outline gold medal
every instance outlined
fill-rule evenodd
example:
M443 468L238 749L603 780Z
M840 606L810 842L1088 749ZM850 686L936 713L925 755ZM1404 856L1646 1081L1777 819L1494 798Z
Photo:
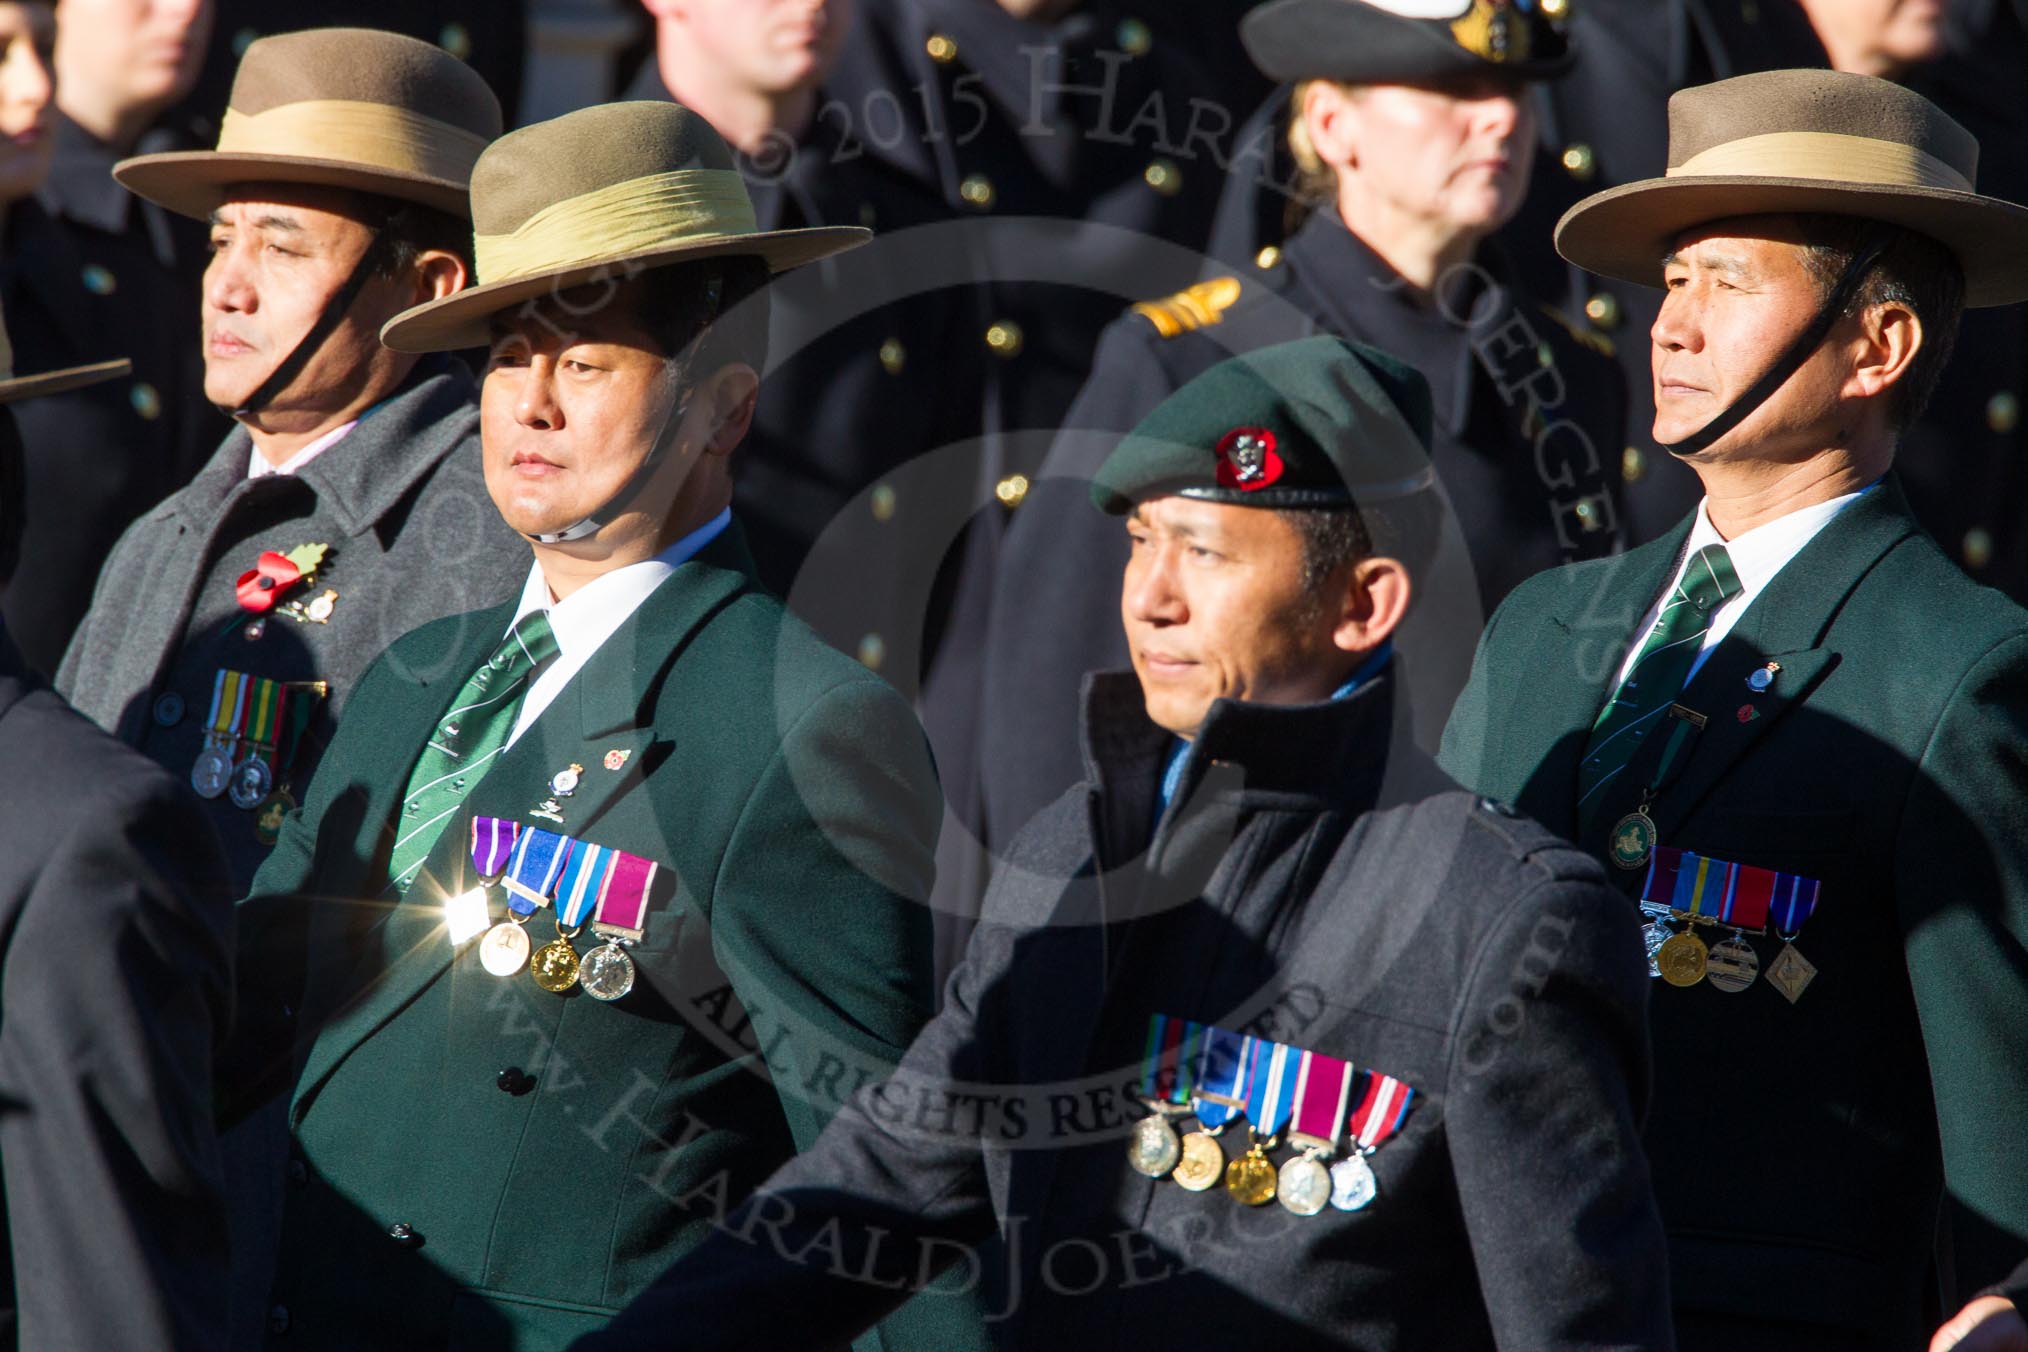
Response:
M1817 969L1790 943L1786 943L1767 971L1768 982L1791 1003L1796 1003L1817 974Z
M560 994L568 991L578 983L580 959L559 925L559 938L536 951L531 962L531 971L536 984L546 991Z
M1185 1135L1181 1142L1181 1158L1174 1168L1174 1180L1188 1190L1201 1192L1212 1188L1224 1174L1226 1163L1222 1148L1216 1138L1205 1132L1197 1131Z
M1128 1162L1135 1171L1147 1177L1157 1179L1164 1177L1177 1165L1182 1153L1181 1143L1173 1128L1159 1111L1152 1111L1136 1124L1128 1144Z
M1707 958L1706 978L1713 986L1728 993L1739 993L1752 984L1759 972L1758 954L1737 934L1711 947Z
M1274 1200L1277 1190L1277 1172L1257 1140L1248 1153L1231 1163L1225 1173L1225 1188L1232 1197L1247 1206L1260 1206Z
M1655 961L1663 979L1673 986L1686 988L1696 985L1705 975L1709 949L1694 932L1687 930L1674 935L1662 944L1655 954Z

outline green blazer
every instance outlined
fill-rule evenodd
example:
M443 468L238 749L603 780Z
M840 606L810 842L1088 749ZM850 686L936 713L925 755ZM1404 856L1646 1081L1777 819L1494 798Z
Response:
M844 1095L884 1075L931 1012L930 862L942 806L925 740L907 705L884 683L821 642L756 583L737 525L663 582L478 783L402 902L381 900L400 796L425 739L469 674L502 638L512 606L441 620L400 638L364 676L300 811L291 817L245 908L238 1083L291 1080L294 1147L270 1321L291 1347L551 1349L603 1323L828 1121ZM526 972L495 978L479 966L476 941L452 949L440 900L473 888L469 819L476 813L547 826L660 863L634 991L615 1003L543 992ZM583 782L562 804L563 827L532 818L557 770L576 764ZM938 1348L964 1339L904 1310L892 1328ZM536 946L554 937L553 908L530 922ZM294 1023L291 1048L261 1043ZM966 1302L939 1300L943 1318Z
M1793 1006L1764 978L1739 993L1655 984L1651 1018L1658 1083L1648 1130L1679 1315L1735 1331L1731 1346L1750 1347L1755 1326L1801 1324L1845 1348L1922 1346L1921 1303L1941 1194L1954 1201L1951 1263L1961 1293L2001 1278L2028 1235L2028 727L2028 611L1966 578L1915 523L1892 475L1837 516L1766 586L1679 698L1710 721L1652 811L1663 845L1820 879L1822 899L1795 944L1820 972ZM1495 612L1446 733L1441 761L1453 776L1575 838L1577 760L1646 610L1673 578L1691 523L1627 555L1535 576ZM1604 858L1609 825L1635 805L1660 746L1651 738L1579 844ZM1778 661L1772 686L1756 694L1746 677ZM1764 970L1782 945L1771 935L1757 943ZM1641 875L1612 869L1633 894Z

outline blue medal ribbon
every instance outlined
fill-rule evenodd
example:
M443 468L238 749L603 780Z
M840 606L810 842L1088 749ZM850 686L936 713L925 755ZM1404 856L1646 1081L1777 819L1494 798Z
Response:
M1245 1099L1247 1117L1254 1131L1264 1138L1277 1136L1289 1120L1294 1103L1301 1053L1285 1045L1261 1040L1253 1052Z
M510 909L516 914L527 916L546 904L572 851L573 839L544 829L523 828L514 850L505 881L510 894Z
M618 857L615 850L579 841L565 867L556 893L558 923L566 929L573 929L583 924L600 897L603 883Z
M1209 1026L1205 1029L1194 1113L1205 1128L1214 1130L1224 1127L1242 1112L1250 1062L1261 1044L1257 1038Z

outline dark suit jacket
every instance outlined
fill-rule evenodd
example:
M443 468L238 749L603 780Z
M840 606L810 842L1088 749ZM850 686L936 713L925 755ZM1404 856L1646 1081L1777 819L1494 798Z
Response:
M1159 814L1155 788L1173 739L1147 720L1131 675L1094 682L1089 781L1035 820L1001 873L941 1012L917 1040L895 1080L858 1098L729 1225L580 1352L669 1347L818 1347L865 1326L925 1272L997 1229L1011 1256L997 1277L996 1340L1030 1348L1130 1346L1150 1339L1211 1347L1421 1349L1670 1348L1661 1235L1637 1131L1646 1096L1645 989L1633 922L1590 861L1504 808L1459 792L1389 728L1396 691L1384 676L1339 703L1287 708L1221 702L1212 708L1171 806ZM1150 1016L1158 1012L1244 1030L1394 1074L1417 1091L1402 1133L1371 1156L1380 1194L1366 1210L1302 1216L1148 1179L1125 1167Z
M1649 1128L1679 1310L1748 1332L1770 1320L1793 1321L1828 1346L1898 1348L1918 1345L1940 1197L1953 1200L1951 1254L1961 1292L1998 1280L2028 1240L2028 1173L2017 1158L2028 1122L2028 612L1965 579L1915 523L1892 476L1839 515L1773 579L1679 698L1710 720L1682 772L1653 808L1663 845L1821 880L1821 904L1795 943L1820 974L1793 1006L1764 979L1740 993L1658 987L1652 1005L1658 1092ZM1509 800L1553 830L1577 837L1575 772L1584 742L1645 610L1671 578L1689 522L1667 537L1618 558L1547 573L1520 588L1493 618L1445 738L1443 764L1463 782ZM1630 808L1649 773L1637 757L1580 845L1602 856L1609 825ZM1781 665L1768 691L1755 695L1745 677L1772 660Z
M0 1346L33 1349L215 1349L223 1343L227 1300L227 1233L211 1095L213 1050L224 1039L231 1008L231 897L217 845L190 795L165 773L79 718L25 672L4 632L0 634L0 997L0 1174L4 1174L6 1242L0 1245Z
M242 961L247 1033L229 1075L240 1088L292 1081L295 1147L272 1306L292 1348L556 1347L603 1322L799 1146L812 1142L845 1093L890 1068L931 1010L929 873L940 802L923 736L904 703L880 680L824 645L757 585L736 525L666 579L482 777L401 902L381 899L403 785L437 719L506 630L513 606L435 622L400 640L370 669L306 800L256 881ZM576 763L584 782L561 802L565 832L660 863L635 991L612 1005L486 974L472 942L453 950L440 902L473 887L468 814L531 819L556 772ZM552 910L533 920L537 944L553 939Z

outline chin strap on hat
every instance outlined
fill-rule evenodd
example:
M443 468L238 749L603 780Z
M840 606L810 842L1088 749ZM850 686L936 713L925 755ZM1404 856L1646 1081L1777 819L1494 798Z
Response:
M1871 239L1851 261L1812 320L1753 385L1699 429L1675 443L1657 443L1662 450L1678 455L1692 455L1707 449L1752 415L1809 359L1847 309L1871 269L1892 240L1884 234Z
M298 343L277 365L267 378L237 407L229 410L229 416L237 420L257 415L298 376L344 318L373 274L382 267L393 246L387 231L381 231L374 234L345 281L330 298L312 326Z

